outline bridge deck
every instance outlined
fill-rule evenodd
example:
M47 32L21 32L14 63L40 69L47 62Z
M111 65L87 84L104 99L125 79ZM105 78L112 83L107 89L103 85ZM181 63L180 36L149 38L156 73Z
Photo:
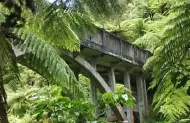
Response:
M124 61L128 62L136 66L142 67L142 66L146 61L149 56L150 56L150 52L149 52L138 47L125 41L113 34L105 31L104 29L98 29L96 33L95 34L91 34L88 32L87 31L85 41L81 41L81 45L85 47L87 47L100 52L104 54L112 56Z

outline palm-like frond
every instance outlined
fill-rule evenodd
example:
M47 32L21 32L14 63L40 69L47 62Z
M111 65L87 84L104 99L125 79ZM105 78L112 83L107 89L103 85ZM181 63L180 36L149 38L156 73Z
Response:
M161 37L155 33L149 32L146 33L146 34L136 40L134 43L135 44L142 48L149 50L150 52L154 52L155 48L159 46Z
M165 42L162 38L165 33L164 28L165 30L165 26L167 22L177 15L175 13L171 13L171 14L167 16L159 15L154 15L153 19L155 19L154 21L150 20L144 20L145 22L145 34L142 36L138 38L134 41L134 45L135 44L152 52L152 53L157 52L158 48L160 51L160 47L162 47ZM157 17L158 16L160 17Z
M160 64L156 66L158 66L161 68L159 73L162 73L163 76L165 74L174 67L175 68L177 63L181 62L184 60L185 60L188 47L187 47L189 42L188 37L188 35L184 35L188 33L189 29L188 24L186 25L183 24L188 23L189 18L188 15L188 11L184 11L175 18L170 21L169 22L170 25L168 27L165 32L165 35L163 39L162 38L164 45L162 46L160 46L161 51L160 49L157 53L159 55L159 59L156 60L160 62ZM170 68L168 67L169 65L170 67Z
M59 56L57 51L47 42L35 34L22 29L18 29L20 30L14 30L14 32L13 32L18 38L19 44L18 48L25 49L25 53L21 60L19 61L28 67L36 71L43 76L49 80L53 84L59 85L63 87L64 90L65 88L67 92L73 94L74 98L75 97L82 95L82 91L80 89L74 74L64 60Z
M25 87L20 88L15 91L10 90L8 86L7 87L6 89L8 93L8 97L7 102L9 105L9 112L13 114L18 112L17 110L21 110L20 109L24 112L20 112L22 114L17 113L19 114L14 114L16 115L20 115L26 113L26 110L24 110L30 107L23 107L23 109L21 109L22 107L22 105L28 106L30 105L25 105L24 103L30 100L28 99L32 97L32 95L34 95L37 91L38 93L39 88L34 86L35 87L33 87L29 89L29 87L27 86L23 86Z
M153 103L157 105L155 105L155 110L156 110L163 115L162 116L168 121L171 122L175 122L182 118L180 117L182 116L187 116L187 115L189 111L190 102L186 100L190 100L190 96L187 94L187 90L189 87L189 83L184 86L185 87L176 88L172 82L170 77L166 78L165 78L164 83L160 84L158 87L156 94L154 98Z
M60 4L56 5L52 4L51 6L47 5L40 9L40 11L37 11L35 16L33 16L31 12L27 11L25 11L25 18L27 18L27 26L24 27L28 29L28 30L36 33L39 35L54 46L63 48L72 51L79 51L80 47L79 40L85 37L86 29L90 31L94 32L95 28L93 24L93 20L87 15L80 12L74 9L70 8L65 8L63 4Z
M29 114L25 114L23 118L17 117L13 115L10 115L9 118L9 122L12 123L34 123L33 120L34 120L34 116L32 116Z
M122 6L126 4L125 3L129 2L125 0L118 1L116 0L103 0L105 1L99 0L82 0L82 4L83 3L90 14L90 15L95 17L95 19L107 17L107 18L111 16L122 12L122 8L123 10Z
M186 100L189 100L190 96L186 93L189 88L189 66L189 47L190 43L189 39L190 17L189 19L190 14L189 10L190 6L189 4L185 4L177 8L177 11L174 13L176 16L169 20L165 30L164 37L161 39L164 45L159 45L159 49L151 59L149 63L150 64L154 65L153 68L153 72L152 76L154 79L152 83L150 88L152 88L157 87L157 91L154 98L155 109L159 110L160 113L164 114L164 116L167 120L171 122L175 122L179 120L181 118L180 117L184 116L189 113L189 109L190 103Z

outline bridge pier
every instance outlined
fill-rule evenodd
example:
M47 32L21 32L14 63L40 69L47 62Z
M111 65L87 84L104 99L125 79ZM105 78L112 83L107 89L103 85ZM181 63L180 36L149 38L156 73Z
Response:
M130 75L128 71L124 72L124 86L127 88L131 90L131 86ZM129 122L130 123L134 123L133 109L129 107L125 107L125 109L127 112L127 118Z
M144 99L145 103L145 114L147 118L149 115L148 107L148 103L147 90L146 83L146 79L143 79L143 84L144 88L143 86L144 90L144 95L145 101Z
M144 123L144 118L147 114L148 116L148 102L146 90L146 85L145 81L142 76L143 75L139 75L136 77L137 93L137 101L139 116L140 123Z
M116 84L115 76L114 67L111 67L108 72L108 85L113 93L114 91L115 93L115 82Z
M95 87L97 86L92 83L96 83L92 81L94 80L92 80L90 81L91 89L91 102L95 105L97 106L98 104L97 90L99 88ZM96 70L96 66L98 61L97 59L93 59L90 63L90 65L94 67L95 71ZM93 112L94 114L98 115L98 108L96 107Z
M114 67L111 66L108 72L108 85L113 93L114 91L115 93L115 86L116 82L115 77ZM112 117L112 113L113 113L111 109L112 108L109 109L106 111L107 117Z
M98 105L98 101L97 92L97 88L94 84L93 86L93 82L91 82L91 102L96 105ZM94 114L98 115L98 109L96 108L95 107Z

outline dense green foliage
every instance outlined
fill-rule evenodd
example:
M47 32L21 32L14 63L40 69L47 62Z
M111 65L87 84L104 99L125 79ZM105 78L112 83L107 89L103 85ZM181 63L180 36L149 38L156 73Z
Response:
M8 94L9 114L10 118L10 122L14 123L17 122L29 123L34 122L68 122L81 122L93 120L95 119L95 115L92 112L95 106L87 101L83 99L72 100L67 96L70 96L63 91L61 87L55 85L47 84L47 80L42 77L34 72L22 66L19 66L20 74L22 78L16 91L13 90L10 85L6 85L6 89Z
M92 113L94 109L100 107L105 107L103 114L109 108L109 104L113 105L122 104L129 106L133 106L133 98L131 95L130 91L126 89L123 85L117 85L117 93L106 93L100 96L100 105L95 105L90 103L90 100L84 99L71 99L68 94L64 93L61 87L54 85L47 84L47 80L42 77L38 74L33 71L26 68L20 65L19 64L19 68L21 77L21 81L15 92L8 83L6 86L8 96L9 112L9 119L11 123L19 122L22 123L46 122L75 123L83 123L87 121L94 121L99 120L99 117ZM79 83L82 84L83 90L86 94L88 98L91 98L89 90L90 90L90 86L89 79L80 74L80 78ZM99 122L104 122L100 120Z
M159 113L163 118L169 122L189 122L189 115L188 117L190 102L189 88L190 84L189 79L190 74L189 63L189 24L190 8L189 0L117 0L106 0L102 1L94 0L74 0L74 2L57 0L52 4L44 0L17 0L13 1L9 0L0 1L0 32L0 62L0 122L7 123L6 108L6 94L2 83L6 83L8 94L19 94L8 100L10 107L9 106L11 116L17 116L31 120L34 118L39 121L46 120L54 122L71 122L65 119L70 120L83 122L89 120L94 120L94 115L90 113L93 109L93 105L83 100L72 100L68 98L90 97L89 90L89 84L83 81L90 81L82 76L83 83L78 83L73 73L65 62L60 56L59 48L63 48L72 51L79 51L79 40L84 38L85 30L95 31L95 25L104 28L129 42L133 43L152 52L153 56L149 58L147 62L144 66L145 70L151 71L153 80L149 89L157 89L153 101L154 111ZM22 73L19 81L18 67L16 62L20 62L22 64L37 72L45 78L36 83L36 78L26 83L22 80ZM102 96L102 102L109 104L125 103L125 99L122 94L107 93ZM16 60L16 55L13 50L15 48L24 53ZM132 104L132 97L129 98L130 92L128 96L127 104ZM10 103L16 98L17 104ZM17 46L12 49L12 42ZM67 112L61 112L63 108ZM44 101L49 103L45 105ZM74 116L72 115L75 108ZM84 92L81 88L85 88ZM75 107L79 105L82 107Z
M190 103L189 98L190 100L189 91L189 76L188 47L188 42L189 42L187 34L189 29L186 22L190 21L189 20L188 9L188 4L182 2L182 4L179 3L176 5L171 6L171 10L165 18L169 17L171 19L165 21L165 28L162 34L160 38L160 43L154 46L153 55L149 60L145 66L145 69L148 69L148 67L153 67L152 78L153 76L153 81L151 84L150 88L157 88L156 94L155 94L153 102L155 105L155 110L163 114L166 120L170 122L180 122L180 120L184 118L188 118L189 109Z
M134 103L134 101L133 103L134 99L131 94L131 91L125 88L124 85L120 84L117 84L116 87L116 93L109 92L102 95L101 99L102 103L103 103L108 106L111 105L116 105L121 104L126 105L132 107L133 107Z
M24 89L19 89L18 91L12 93L8 92L10 93L8 100L9 105L11 105L10 110L10 117L13 119L10 119L12 123L16 122L16 120L19 120L26 123L37 122L46 122L46 121L59 123L66 123L70 122L70 123L90 121L94 120L95 118L94 114L92 112L94 108L94 105L89 103L90 102L80 99L82 100L71 100L71 99L67 97L63 97L61 94L62 89L60 87L56 86L49 86L51 87L46 86L39 88L35 87L31 87L31 89L29 89L26 85ZM21 92L25 92L26 93L21 93ZM26 117L30 116L30 118Z

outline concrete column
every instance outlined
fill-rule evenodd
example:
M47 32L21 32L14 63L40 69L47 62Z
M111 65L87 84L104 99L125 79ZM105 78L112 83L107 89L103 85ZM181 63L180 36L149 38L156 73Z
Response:
M98 105L98 101L97 92L97 88L93 83L91 79L91 102L96 105ZM96 66L97 62L95 62L95 60L89 63L94 67L95 71L96 70ZM98 115L98 108L96 107L93 112L94 114Z
M115 82L116 84L115 79L115 74L114 69L115 68L111 67L108 72L108 85L113 93L114 91L115 93ZM112 116L112 112L111 107L110 109L106 111L107 117L111 117Z
M91 81L91 102L96 105L98 105L97 92L97 87L94 85L93 84ZM94 113L95 114L97 115L98 114L98 110L99 109L95 108Z
M127 72L124 72L124 86L129 89L131 90L130 76L131 75ZM134 123L133 109L128 107L125 107L125 110L127 110L127 118L129 122L130 123Z
M148 117L149 116L148 107L148 101L147 92L146 81L147 80L143 79L143 84L144 88L143 86L144 90L144 99L145 107L145 111L144 111L146 116Z
M108 85L113 92L115 92L115 82L116 84L115 79L115 74L114 69L112 66L108 72Z
M141 75L138 75L136 78L137 92L137 102L139 114L139 117L140 123L144 123L144 117L145 105L144 101L145 103L144 94L145 96L144 90L143 79Z

